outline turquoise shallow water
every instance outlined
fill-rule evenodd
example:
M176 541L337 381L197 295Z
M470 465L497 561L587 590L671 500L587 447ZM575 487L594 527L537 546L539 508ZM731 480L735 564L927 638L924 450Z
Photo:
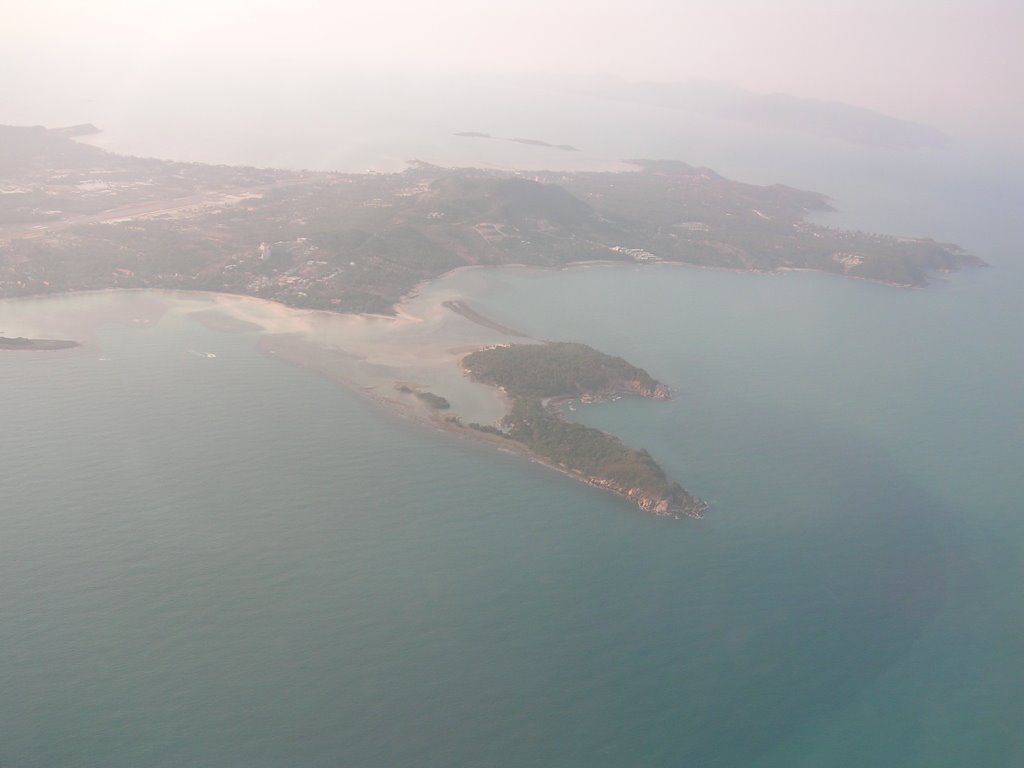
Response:
M1006 274L977 272L930 291L909 292L810 275L770 277L660 268L468 274L463 289L483 310L532 331L594 343L646 366L677 392L673 402L625 401L578 410L577 417L646 447L677 477L714 504L702 523L660 521L539 467L400 421L330 382L258 355L252 335L215 333L177 314L150 328L104 327L97 354L0 359L0 383L8 403L0 464L6 489L0 540L0 686L0 765L764 765L1010 765L1020 756L1021 575L1019 349L977 339L999 316Z
M701 523L660 521L539 467L398 419L330 381L259 355L253 334L220 334L174 313L149 328L105 324L91 347L75 354L0 357L0 483L0 765L7 766L772 766L1006 766L1024 763L1024 524L1020 515L1024 450L1024 372L1019 174L978 160L847 152L789 143L775 153L737 157L751 172L832 192L844 210L834 222L957 240L995 264L915 292L808 274L758 276L670 268L465 272L452 280L453 289L490 317L541 336L584 341L643 365L675 391L672 402L625 401L577 410L576 417L647 448L677 478L714 505ZM694 158L666 136L647 136L643 154ZM619 154L597 127L588 145ZM46 313L45 303L25 302L20 311Z
M1000 298L1017 292L993 272L974 274L925 292L906 292L809 275L774 277L667 271L654 280L642 272L590 271L582 277L564 274L526 281L544 308L561 296L562 307L532 320L532 331L558 320L568 335L632 357L674 387L677 397L669 406L634 401L582 408L576 417L645 445L674 474L711 501L715 510L701 525L700 565L687 562L689 584L714 596L702 619L712 624L700 665L714 668L703 703L713 714L694 737L680 738L697 765L1009 765L1019 760L1021 597L1020 465L1024 444L1020 346ZM524 286L514 279L496 288L489 311L501 320L512 316ZM661 322L646 330L603 322L608 307Z

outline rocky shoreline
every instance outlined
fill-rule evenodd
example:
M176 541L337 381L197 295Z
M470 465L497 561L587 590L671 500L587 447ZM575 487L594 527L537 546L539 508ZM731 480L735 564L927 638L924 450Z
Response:
M646 492L639 488L626 488L607 478L593 477L586 480L588 484L615 494L633 503L642 510L657 516L679 518L684 515L694 519L701 519L708 508L707 502L684 491L680 494L685 498L671 497L663 497Z
M425 420L441 430L473 441L490 445L500 450L520 456L581 483L616 496L641 510L654 516L678 520L684 518L701 519L709 508L708 503L701 498L693 496L684 490L681 495L669 496L654 494L639 488L625 486L609 478L597 476L588 476L546 459L523 444L490 432L483 432L435 414ZM416 417L406 412L407 416Z

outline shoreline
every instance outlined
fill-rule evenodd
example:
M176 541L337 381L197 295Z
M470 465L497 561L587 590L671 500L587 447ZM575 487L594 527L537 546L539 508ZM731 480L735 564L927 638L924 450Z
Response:
M381 392L375 387L360 387L340 376L331 372L307 359L282 353L266 344L258 342L257 347L259 354L299 368L344 388L361 399L369 403L382 414L405 423L410 423L456 437L459 441L486 445L499 452L515 456L528 462L556 472L576 482L614 496L636 508L637 504L624 493L610 487L599 485L581 473L560 466L540 456L526 446L516 441L471 428L460 421L452 422L439 413L421 405L403 402L397 398ZM678 520L683 516L677 514L660 514L647 512L650 516ZM700 519L702 515L683 513L687 518ZM510 408L511 404L507 395L499 394Z
M703 513L682 512L682 514L670 513L662 514L641 509L634 500L625 493L609 486L599 484L581 473L558 465L540 456L522 444L510 439L487 434L463 425L459 425L448 422L439 423L435 421L431 424L441 431L457 435L461 438L480 442L494 446L497 450L516 455L563 475L575 481L612 495L653 517L678 520L684 516L693 519L703 519Z
M788 273L816 274L894 288L915 289L928 288L927 284L902 283L808 267L779 267L769 270L708 265L667 259L657 259L643 263L621 260L590 259L569 262L560 266L544 266L519 263L497 264L472 264L462 265L420 281L403 294L391 307L395 314L360 312L343 312L327 309L295 306L272 299L227 291L184 288L140 287L113 287L80 289L32 293L0 298L0 302L16 302L111 293L131 293L154 292L192 296L230 297L235 299L273 304L297 312L322 313L333 316L348 316L392 321L398 319L422 321L407 312L407 305L418 297L424 288L464 272L490 270L527 270L537 273L551 273L590 268L644 268L648 266L680 267L713 272L774 276L783 276ZM929 275L945 277L952 272L932 271Z
M259 354L307 371L360 396L375 407L406 421L433 428L463 440L467 439L492 446L500 451L517 455L531 462L556 471L573 480L599 489L651 514L679 519L684 516L699 518L705 507L673 508L666 513L658 513L643 506L646 499L629 495L628 489L616 488L603 478L594 478L551 462L520 442L479 431L468 426L467 422L477 420L461 408L450 412L438 412L415 400L396 394L393 389L394 379L400 379L404 371L396 371L376 380L360 383L359 367L365 362L343 344L333 347L302 332L279 334L265 328L259 335L256 345ZM479 382L474 384L497 402L502 416L510 413L513 403L511 397L498 388ZM466 353L489 345L481 340L463 347L446 348L446 365L449 360L455 367ZM360 319L383 320L398 327L423 322L422 318L406 314L403 318L375 315ZM267 303L290 315L294 311L272 300L251 299L258 305ZM322 316L334 319L345 316L340 313L324 312ZM306 317L321 315L321 311L298 312ZM465 322L478 326L475 320L461 316ZM443 387L438 390L442 395L451 395Z
M890 281L838 272L802 267L779 267L771 270L707 265L682 261L658 259L643 263L632 261L604 259L591 259L569 262L563 265L550 267L518 263L487 265L476 264L459 266L432 278L422 280L401 296L393 306L397 314L412 300L418 298L422 289L451 276L471 270L528 270L538 274L563 272L578 269L601 268L644 268L648 266L659 266L678 267L730 274L744 274L782 277L789 273L801 273L823 275L843 279L848 279L870 284L903 289L920 289L928 286ZM370 316L366 313L334 313L339 314L362 314ZM376 317L391 317L377 314Z
M82 347L82 343L74 340L58 339L41 339L37 338L0 336L0 352L31 352L58 351Z
M354 376L346 376L315 360L316 355L332 354L332 349L321 340L315 340L311 319L319 317L356 323L380 323L398 328L426 322L413 309L412 304L422 293L446 279L469 270L529 270L532 275L588 268L643 268L645 264L616 260L582 260L555 267L545 267L523 264L491 265L463 265L418 283L393 305L393 314L337 312L329 310L294 307L272 299L237 293L169 288L106 288L83 291L66 291L16 297L2 300L18 302L94 295L151 293L174 300L192 301L204 305L211 312L221 312L234 323L249 323L244 327L238 326L234 332L256 332L259 337L256 346L259 353L322 377L362 397L394 416L456 436L492 446L558 472L569 478L612 494L636 506L636 502L623 492L595 483L592 479L546 460L521 444L474 430L460 422L454 423L418 404L407 403L376 386L360 386ZM786 272L818 272L839 277L851 276L811 269L783 269L771 271L718 267L674 261L660 260L651 263L660 266L688 267L721 272L780 275ZM272 337L278 335L304 338L312 346L307 350L295 349L288 353L273 345ZM480 383L497 397L505 414L511 409L509 399L493 388ZM864 278L856 278L865 282L873 282L893 287L908 287ZM193 319L207 327L212 327L200 316ZM202 307L186 312L190 315L205 311ZM222 325L212 329L233 332ZM335 348L333 352L344 355L344 348ZM474 319L456 312L471 324ZM232 307L243 308L242 312L232 312ZM282 322L275 329L274 319ZM255 312L245 312L244 308L253 308Z
M546 459L516 440L487 433L468 426L455 414L447 414L434 410L423 404L396 396L391 388L383 389L378 386L360 386L345 376L329 369L327 365L317 363L311 356L286 346L274 347L273 335L261 337L257 344L257 352L265 356L302 369L344 388L368 402L380 411L408 423L429 427L457 438L490 446L499 451L518 456L530 462L555 471L575 481L608 493L652 516L678 520L687 517L694 519L702 518L706 505L699 506L696 512L683 510L660 513L644 508L626 492L600 482L601 478L592 478L580 472L566 468ZM507 414L511 409L512 399L498 388L478 383L498 399ZM329 349L321 348L320 353L331 353ZM333 350L339 355L346 354L341 350Z

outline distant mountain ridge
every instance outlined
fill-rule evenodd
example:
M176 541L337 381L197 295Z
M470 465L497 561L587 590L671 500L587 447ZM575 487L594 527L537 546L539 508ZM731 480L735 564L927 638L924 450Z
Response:
M858 145L889 149L910 149L941 148L949 143L950 137L934 127L839 102L796 97L780 93L762 94L729 84L698 80L671 83L629 82L615 76L553 78L551 84L558 90L624 102L639 103L757 124L767 129L781 129L814 136L818 138L839 140Z

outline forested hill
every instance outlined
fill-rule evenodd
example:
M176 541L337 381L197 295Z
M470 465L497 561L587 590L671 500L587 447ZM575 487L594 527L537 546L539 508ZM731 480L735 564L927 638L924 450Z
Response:
M642 509L659 515L701 517L707 505L667 477L664 471L646 450L630 448L618 438L603 431L564 420L554 407L545 407L545 400L553 398L597 398L626 394L663 400L669 397L668 390L645 371L630 364L621 358L609 356L583 344L569 343L545 343L496 346L475 352L463 358L463 368L475 379L504 389L513 399L512 408L503 420L501 431L472 425L489 432L497 432L523 445L544 462L584 481L630 500Z
M502 345L474 352L463 359L463 366L475 378L486 383L503 387L509 395L519 398L542 398L577 397L585 394L602 396L624 393L667 400L668 391L644 370L630 364L622 358L604 354L584 344L565 342L550 342L542 344Z

